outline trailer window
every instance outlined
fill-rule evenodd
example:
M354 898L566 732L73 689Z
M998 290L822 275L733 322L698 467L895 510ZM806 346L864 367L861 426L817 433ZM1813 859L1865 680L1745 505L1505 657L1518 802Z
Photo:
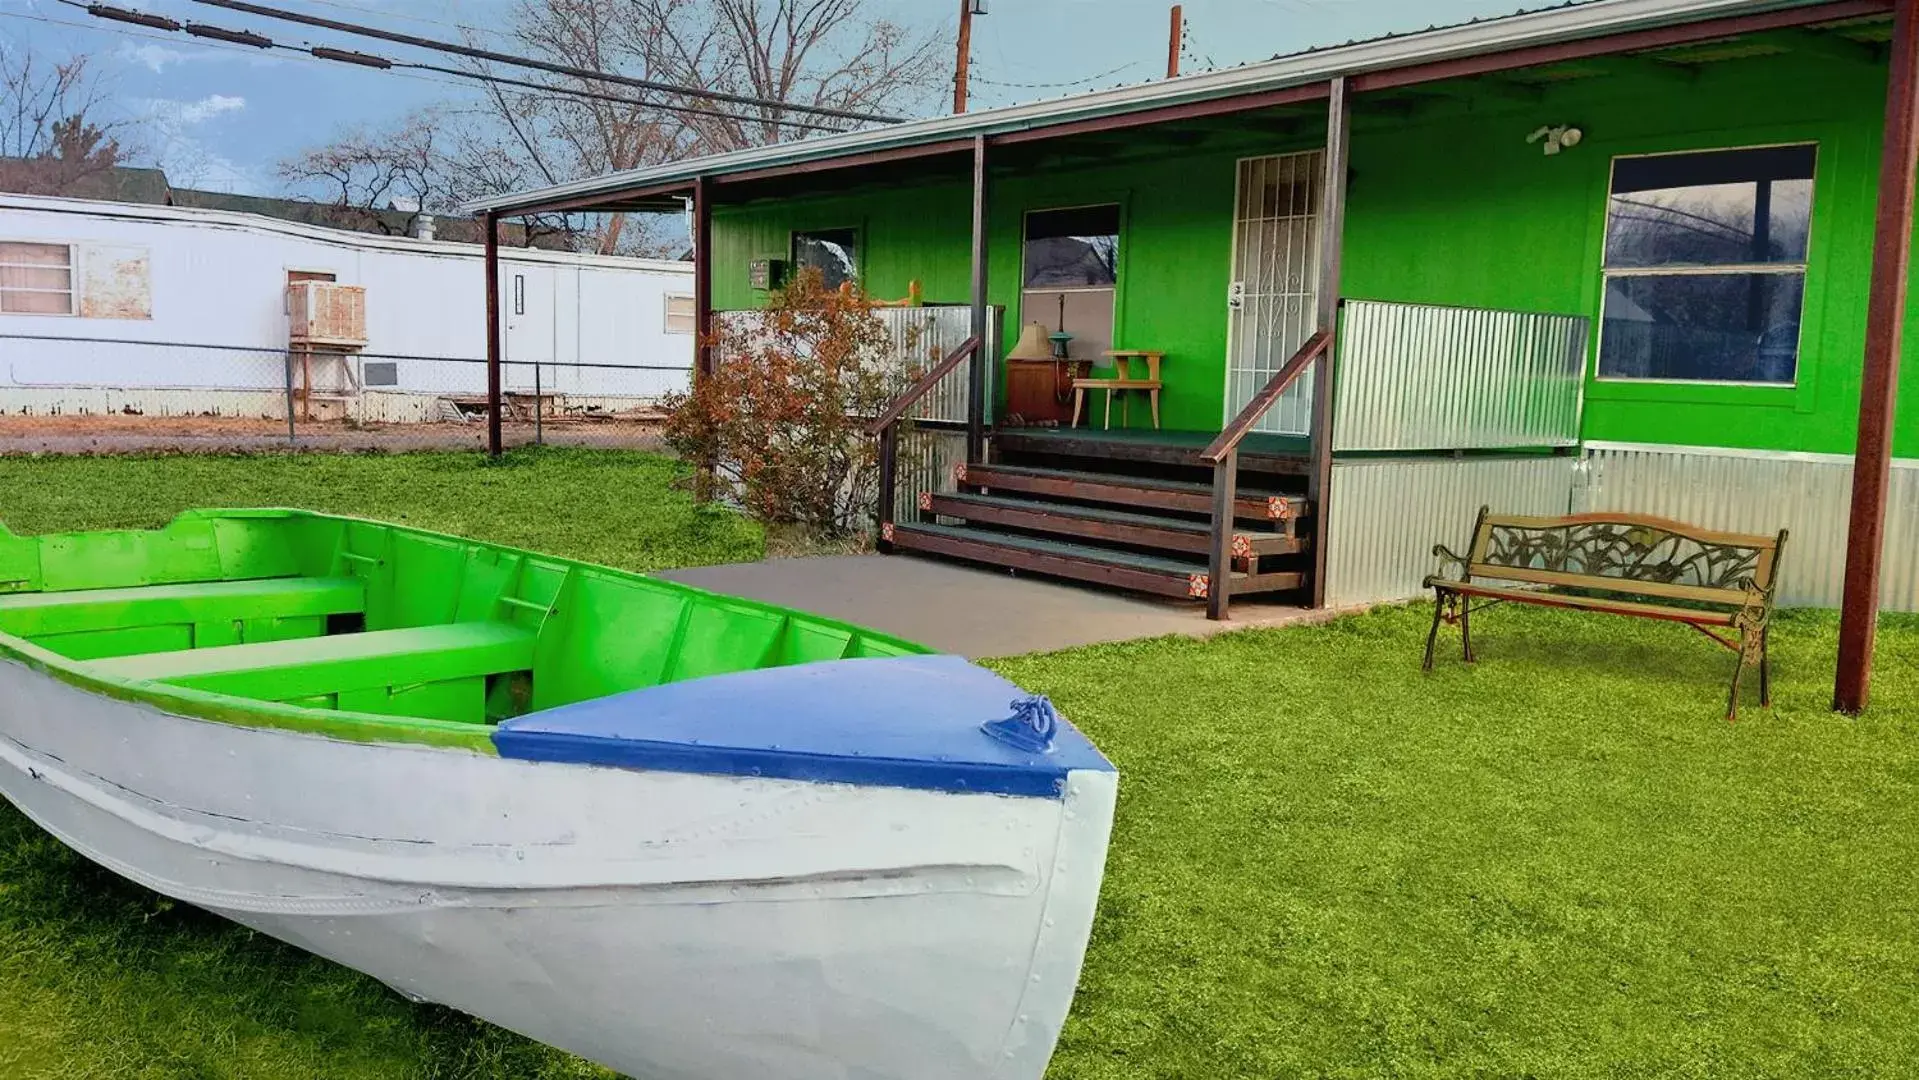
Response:
M1811 221L1815 146L1797 145L1621 158L1614 161L1607 219L1599 374L1601 378L1787 385L1795 383Z
M791 256L795 272L810 267L820 270L825 288L835 289L845 282L857 280L858 233L856 229L847 228L793 233Z
M74 270L71 245L22 242L0 242L0 313L66 315L74 314Z
M665 296L665 314L664 329L667 334L693 334L696 329L695 298L689 295L670 295Z

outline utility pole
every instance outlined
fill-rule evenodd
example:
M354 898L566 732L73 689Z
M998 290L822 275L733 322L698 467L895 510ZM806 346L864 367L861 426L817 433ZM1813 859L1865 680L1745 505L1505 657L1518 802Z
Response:
M967 112L970 58L970 44L972 25L972 18L975 13L976 0L960 0L960 10L953 106L953 113L958 114ZM980 2L978 14L985 14L984 5Z
M1167 79L1178 77L1179 72L1183 23L1182 7L1179 3L1171 6L1170 21L1169 49L1167 67Z

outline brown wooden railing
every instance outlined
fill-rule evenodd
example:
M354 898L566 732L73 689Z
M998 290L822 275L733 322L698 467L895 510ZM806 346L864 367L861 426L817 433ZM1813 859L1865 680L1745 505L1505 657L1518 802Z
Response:
M1239 445L1265 414L1327 350L1332 340L1332 331L1323 328L1315 332L1266 383L1202 453L1202 459L1214 465L1212 521L1209 551L1208 618L1226 619L1230 604L1231 566ZM1330 388L1320 387L1317 392L1330 393ZM1316 431L1315 439L1324 434Z
M880 531L879 545L882 551L890 544L890 527L893 522L897 477L898 423L918 402L961 363L979 351L982 340L977 336L969 336L892 401L868 426L868 432L879 438L879 487L877 523Z

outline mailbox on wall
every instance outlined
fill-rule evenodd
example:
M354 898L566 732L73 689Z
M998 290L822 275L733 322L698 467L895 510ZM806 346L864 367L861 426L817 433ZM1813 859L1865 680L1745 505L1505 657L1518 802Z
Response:
M749 264L750 287L760 290L768 290L780 287L783 283L787 265L786 260L775 258L753 259Z

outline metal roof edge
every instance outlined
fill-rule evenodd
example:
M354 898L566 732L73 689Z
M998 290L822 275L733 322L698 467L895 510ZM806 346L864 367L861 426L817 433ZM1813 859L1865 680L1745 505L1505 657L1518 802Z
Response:
M32 211L169 224L222 226L241 230L272 233L345 247L429 256L482 259L482 244L385 235L318 226L251 212L0 192L0 210ZM691 262L561 251L540 248L502 247L502 260L647 271L690 276Z
M514 213L554 201L770 166L780 166L977 135L989 136L1170 105L1225 98L1414 65L1707 20L1724 16L1820 6L1833 0L1590 0L1554 8L1301 52L1240 67L977 112L927 118L896 125L745 149L603 175L533 190L471 201L462 207L469 213Z

